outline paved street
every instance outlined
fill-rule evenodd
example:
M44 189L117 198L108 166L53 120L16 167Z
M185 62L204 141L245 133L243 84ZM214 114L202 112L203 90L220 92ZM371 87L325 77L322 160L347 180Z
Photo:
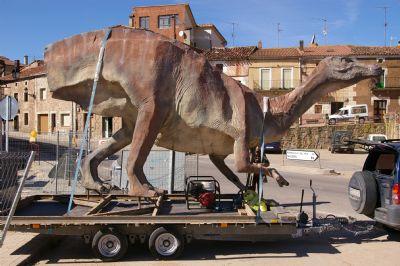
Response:
M126 259L117 265L131 264L133 261L139 265L243 265L263 265L270 263L276 265L303 265L307 264L320 265L379 265L393 265L393 261L397 260L398 249L400 248L399 239L396 235L389 237L382 229L376 229L370 233L361 237L355 237L346 232L329 234L318 237L314 237L269 243L242 243L234 242L198 241L187 245L183 256L180 260L172 262L155 262L144 245L136 245L130 248ZM297 208L300 197L301 189L305 189L305 202L309 203L311 199L311 194L308 187L310 178L313 179L315 189L318 195L318 209L320 215L331 213L338 215L352 216L362 220L369 221L364 216L356 214L350 207L347 197L347 184L352 171L360 169L366 156L366 153L348 154L331 154L326 151L320 151L322 171L319 168L319 164L314 162L310 163L287 161L282 165L282 155L268 155L272 165L281 171L290 182L290 186L286 188L279 188L273 180L265 185L266 196L292 208ZM81 239L76 237L65 237L59 246L48 252L43 254L38 264L51 264L55 263L68 264L75 263L96 264L100 261L93 256L89 245L85 245ZM207 157L200 157L200 174L221 177ZM229 183L225 179L219 178L223 192L235 192L235 187ZM345 175L332 175L322 174L326 169L333 169ZM231 158L227 158L229 165L233 162ZM243 180L245 176L239 175ZM310 205L305 208L310 210Z

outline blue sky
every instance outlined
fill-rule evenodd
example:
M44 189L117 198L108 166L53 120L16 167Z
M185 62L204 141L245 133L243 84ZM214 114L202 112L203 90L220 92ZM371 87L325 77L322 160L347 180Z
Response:
M214 23L220 30L228 41L228 45L232 45L232 22L238 23L236 30L235 45L256 45L258 40L262 40L264 47L276 47L278 43L277 39L277 22L281 25L282 31L280 35L280 47L297 46L300 39L304 39L307 44L315 33L320 44L324 43L322 36L323 23L320 19L325 17L328 21L327 44L384 45L383 10L376 8L382 6L389 6L388 13L388 46L391 35L395 45L400 38L400 26L399 22L400 6L400 0L389 0L385 1L377 0L277 0L197 0L190 1L134 0L116 0L112 1L98 0L70 0L66 1L44 0L0 0L0 54L13 59L22 59L24 54L37 58L43 58L43 49L46 45L55 41L75 34L118 24L128 24L128 17L133 6L159 4L183 3L189 2L197 23Z

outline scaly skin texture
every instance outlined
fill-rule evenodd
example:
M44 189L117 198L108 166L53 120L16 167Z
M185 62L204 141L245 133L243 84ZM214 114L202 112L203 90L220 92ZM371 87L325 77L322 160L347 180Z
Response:
M131 147L127 168L130 184L129 194L139 196L153 196L163 192L151 186L143 172L143 166L153 144L177 151L205 154L209 154L211 160L224 175L241 189L245 187L224 162L224 158L234 152L235 164L237 172L258 173L261 168L269 175L277 179L280 184L288 185L278 172L264 164L251 164L249 160L249 149L258 144L263 118L260 101L255 93L235 80L213 69L204 56L185 45L149 31L119 26L114 28L106 45L104 60L93 108L95 114L105 116L122 117L123 127L110 138L106 144L100 147L88 156L82 165L83 183L89 189L103 191L109 188L97 177L97 167L101 161L130 143ZM364 65L345 58L328 58L322 61L306 81L290 93L270 100L270 109L265 118L265 139L270 141L281 137L294 121L325 94L351 85L361 80L380 75L382 71L379 67ZM76 102L84 108L88 107L98 54L105 31L101 30L77 35L63 40L46 47L45 60L47 66L49 87L55 98Z

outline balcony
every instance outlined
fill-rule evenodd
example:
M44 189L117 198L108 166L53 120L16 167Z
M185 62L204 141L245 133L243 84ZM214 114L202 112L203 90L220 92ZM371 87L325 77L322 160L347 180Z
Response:
M256 91L267 91L271 90L284 91L289 91L300 85L300 80L296 79L292 80L288 80L284 81L280 80L273 80L264 82L261 86L261 83L257 81L253 81L253 89Z
M384 81L382 80L376 83L374 88L372 88L376 90L393 89L400 89L400 77L386 77Z

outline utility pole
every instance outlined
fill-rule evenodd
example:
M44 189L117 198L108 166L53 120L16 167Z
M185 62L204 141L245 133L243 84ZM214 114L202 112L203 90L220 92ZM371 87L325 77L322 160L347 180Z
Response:
M280 28L280 24L278 21L277 26L277 46L279 49L280 45L280 34L283 30Z
M387 10L390 8L387 6L380 6L382 7L378 7L376 8L383 9L384 11L384 45L386 48L387 44L387 29L388 25L387 20Z

